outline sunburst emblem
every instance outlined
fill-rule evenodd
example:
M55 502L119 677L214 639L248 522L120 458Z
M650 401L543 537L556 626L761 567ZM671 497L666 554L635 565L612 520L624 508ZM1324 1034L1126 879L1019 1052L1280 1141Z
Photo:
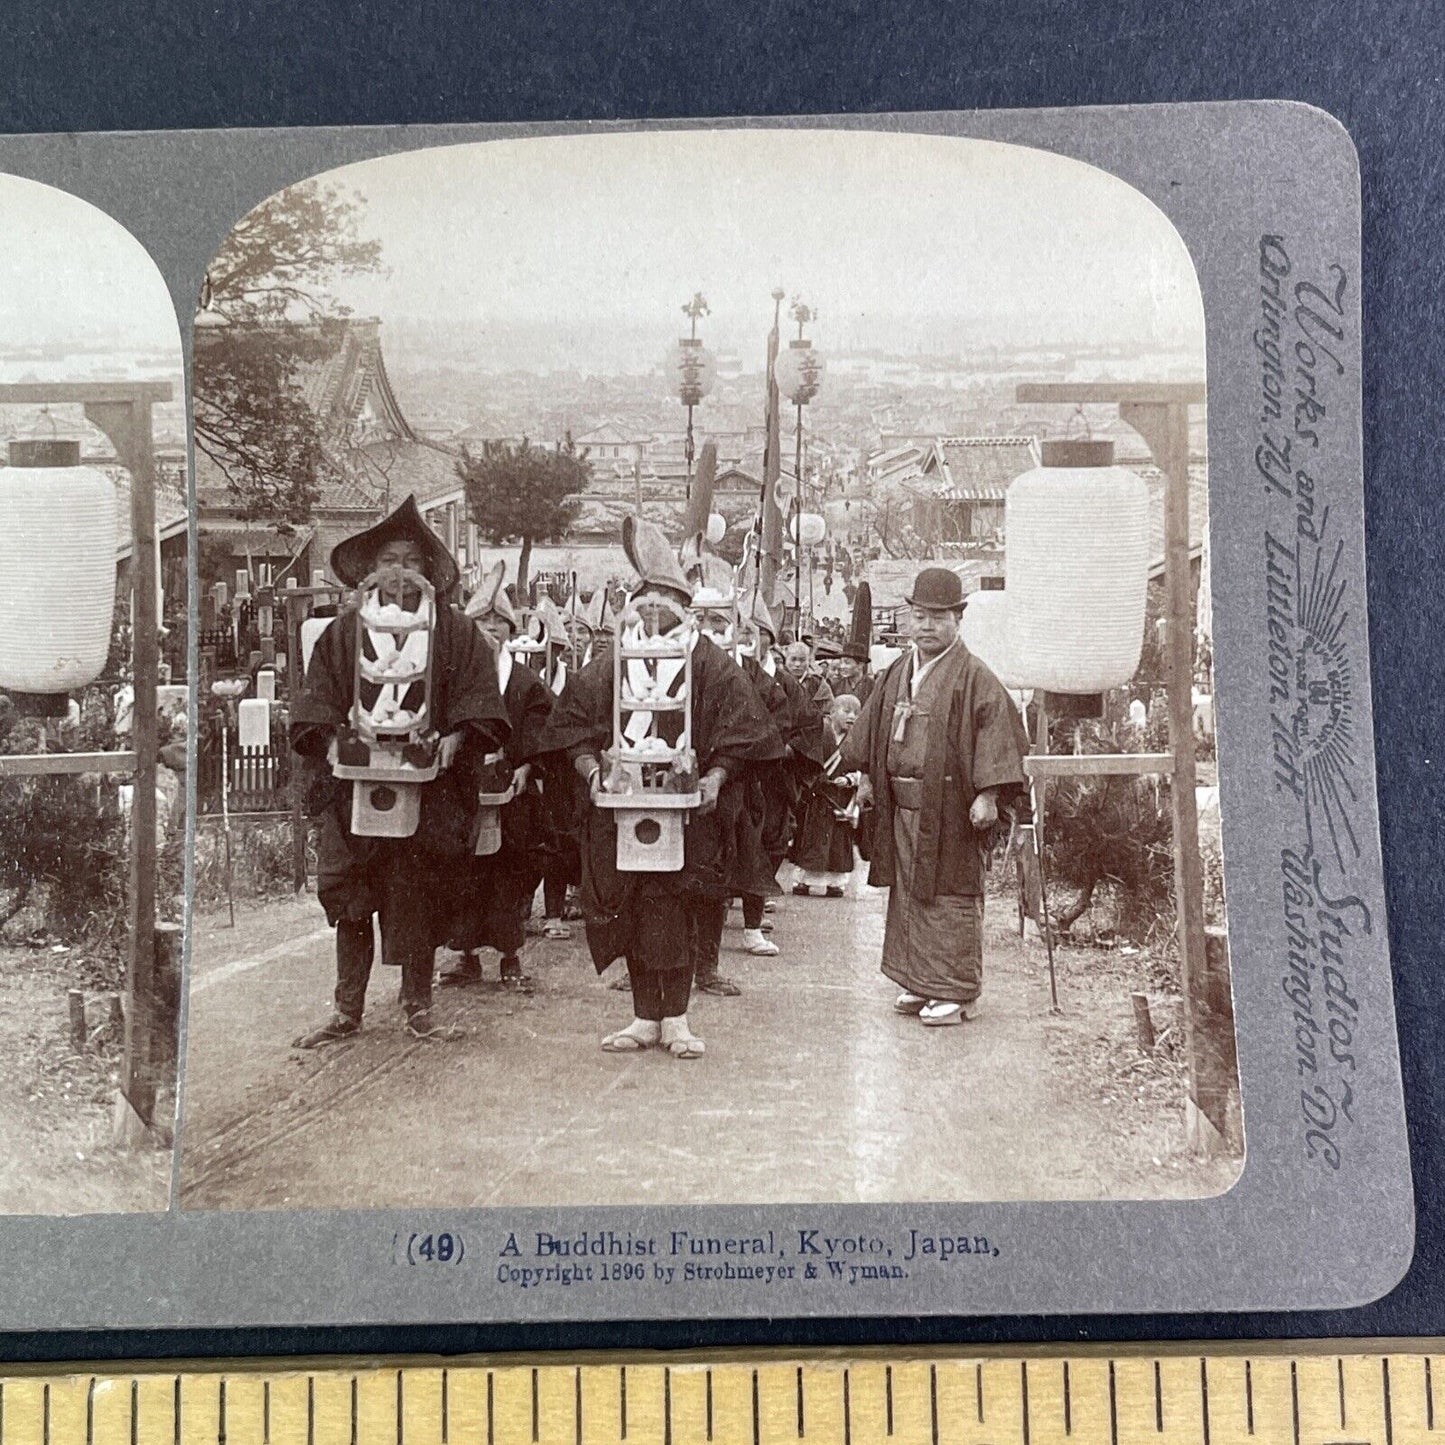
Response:
M1352 780L1356 772L1353 675L1344 634L1350 614L1344 603L1348 584L1338 576L1343 549L1341 541L1327 562L1323 548L1316 550L1309 579L1303 577L1303 557L1299 558L1301 585L1297 594L1301 639L1296 656L1294 730L1306 783L1307 824L1312 842L1318 847L1316 821L1323 823L1340 869L1361 851L1350 817L1358 798Z

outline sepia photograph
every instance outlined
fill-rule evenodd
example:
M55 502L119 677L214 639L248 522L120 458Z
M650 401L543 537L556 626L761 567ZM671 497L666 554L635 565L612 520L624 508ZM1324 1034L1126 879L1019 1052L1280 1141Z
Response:
M171 1186L183 945L188 683L188 536L185 405L180 330L164 280L144 247L111 217L76 196L31 180L0 173L0 1214L106 1214L167 1209Z
M237 220L208 266L194 320L195 852L178 1199L190 1210L1193 1199L1228 1191L1244 1163L1215 746L1203 298L1188 248L1163 211L1108 171L1025 145L880 130L699 130L492 140L369 159L292 184ZM12 945L66 999L70 939L42 918Z

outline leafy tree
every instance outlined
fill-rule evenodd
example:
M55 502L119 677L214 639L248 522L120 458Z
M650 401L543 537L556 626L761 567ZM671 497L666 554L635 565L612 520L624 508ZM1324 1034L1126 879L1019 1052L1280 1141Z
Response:
M331 290L338 279L380 269L380 243L357 236L364 208L361 198L333 184L313 180L291 186L268 199L234 226L207 271L196 332L194 396L194 443L223 472L232 501L243 521L271 526L284 535L309 521L327 471L343 464L329 455L318 421L298 382L299 368L331 354L340 339L339 321L349 313Z
M479 455L465 453L457 468L464 486L471 520L492 546L520 542L521 547L515 584L519 597L527 592L531 554L534 543L561 540L576 517L581 506L575 499L590 482L590 465L569 436L552 449L533 446L525 437L520 443L487 442Z

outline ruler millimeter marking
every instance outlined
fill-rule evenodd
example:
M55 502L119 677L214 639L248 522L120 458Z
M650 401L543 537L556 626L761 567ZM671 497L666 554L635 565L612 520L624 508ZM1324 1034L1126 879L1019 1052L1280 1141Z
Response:
M1390 1349L1350 1346L1342 1353L1309 1347L1287 1354L1267 1345L1192 1354L1130 1346L1103 1353L1050 1354L1044 1351L909 1357L872 1353L814 1357L779 1354L706 1360L691 1356L510 1362L505 1359L345 1363L233 1362L86 1372L62 1368L0 1374L0 1445L707 1445L1109 1445L1445 1445L1445 1419L1437 1435L1434 1389L1435 1342L1392 1343Z

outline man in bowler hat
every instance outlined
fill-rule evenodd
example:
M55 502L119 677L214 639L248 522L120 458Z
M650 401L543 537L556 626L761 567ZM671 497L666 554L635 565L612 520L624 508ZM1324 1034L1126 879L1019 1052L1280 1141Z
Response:
M841 749L840 771L860 770L859 800L876 806L869 883L890 890L881 968L901 989L893 1008L930 1026L958 1024L976 1014L983 980L984 852L1000 811L1025 795L1025 735L1017 710L998 678L966 649L959 632L965 600L958 575L945 567L926 567L917 575L908 599L911 642L877 682Z

